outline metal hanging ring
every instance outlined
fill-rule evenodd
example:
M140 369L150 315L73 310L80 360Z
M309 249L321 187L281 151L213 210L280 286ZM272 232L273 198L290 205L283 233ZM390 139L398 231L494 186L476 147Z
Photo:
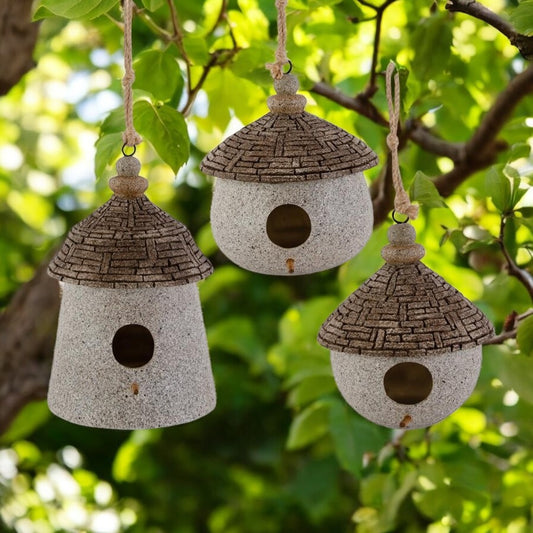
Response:
M293 64L291 60L289 58L288 61L289 67L287 71L287 72L282 73L285 75L290 74L293 68Z
M123 155L126 157L131 157L135 155L136 151L136 146L134 145L132 146L133 150L133 152L128 154L125 151L126 146L129 146L125 143L124 143L121 150Z
M393 209L392 213L392 217L393 221L397 224L403 224L407 223L410 219L410 217L406 215L404 216L408 217L404 220L398 220L396 217L396 210Z

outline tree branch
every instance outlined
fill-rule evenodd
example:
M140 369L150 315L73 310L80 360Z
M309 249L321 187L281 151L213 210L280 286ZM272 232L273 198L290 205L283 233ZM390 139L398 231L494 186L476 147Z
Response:
M495 28L508 38L513 46L517 47L524 58L529 60L533 59L533 37L528 36L518 33L510 23L497 14L475 0L447 0L446 9L451 12L461 12L485 22Z
M355 111L359 114L368 118L372 121L381 126L388 127L388 121L381 113L378 109L370 100L362 94L352 97L346 95L337 89L324 82L316 82L310 90L314 93L323 96L336 103L348 109Z
M377 92L378 88L376 81L378 73L377 72L377 67L379 56L379 51L381 36L382 23L385 10L397 0L387 0L379 6L376 6L364 0L359 0L359 3L369 8L373 9L376 13L375 22L376 20L376 26L373 45L372 64L371 62L370 78L369 82L363 94L363 97L370 98Z
M18 83L22 76L34 67L33 53L38 35L39 23L31 23L31 16L32 0L0 0L0 39L1 43L0 50L0 95L6 94L12 87Z
M500 224L500 232L497 241L501 251L506 261L507 271L509 275L514 277L520 281L527 291L532 301L533 301L533 278L528 271L519 267L511 256L505 245L505 233L507 218L506 214L502 214Z
M20 409L29 401L45 399L48 385L59 305L59 296L58 283L47 275L48 259L39 268L31 281L21 286L8 307L0 316L0 406L0 434L6 430Z
M435 180L435 184L441 195L445 197L451 195L458 186L476 171L488 167L496 161L498 153L507 147L505 142L497 140L496 138L514 110L523 98L533 92L533 65L530 65L526 70L511 80L508 85L498 96L491 107L482 119L479 126L472 136L470 140L465 143L458 160L454 160L456 164L453 170L440 176Z
M489 345L493 345L502 344L504 341L516 338L517 333L518 329L519 323L528 317L533 315L533 309L531 309L520 315L515 315L512 326L512 329L507 330L505 329L498 335L493 336L486 342L483 344Z

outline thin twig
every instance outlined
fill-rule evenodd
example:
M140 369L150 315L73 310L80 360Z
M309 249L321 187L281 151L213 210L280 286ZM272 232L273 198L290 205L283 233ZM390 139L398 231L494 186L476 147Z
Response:
M171 16L171 20L173 29L173 40L175 41L184 61L189 65L192 63L184 47L184 38L179 19L176 8L174 4L173 0L167 0Z
M516 338L517 333L518 329L519 323L524 320L528 317L533 315L533 309L531 309L515 317L514 323L514 327L508 331L504 331L498 335L494 336L484 343L486 345L495 345L502 344L504 341Z
M363 93L365 97L370 98L377 92L378 88L376 81L378 75L377 68L379 57L379 51L381 40L382 23L385 10L397 0L386 0L381 6L375 6L366 2L360 2L364 5L376 11L376 25L373 45L373 49L369 83Z
M516 263L514 259L510 254L505 244L505 232L508 215L502 214L501 218L499 235L497 240L498 244L507 264L507 270L509 274L519 280L527 291L532 301L533 301L533 278L528 271L519 267Z
M446 9L451 12L462 12L480 20L494 27L509 39L512 45L517 47L525 59L533 59L533 36L528 36L518 33L510 23L500 16L475 0L447 0Z

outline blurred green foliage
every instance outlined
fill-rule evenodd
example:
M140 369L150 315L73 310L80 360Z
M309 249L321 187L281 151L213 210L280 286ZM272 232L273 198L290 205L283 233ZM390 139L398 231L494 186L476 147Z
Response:
M347 407L335 388L327 351L314 341L320 324L340 302L383 263L378 253L386 240L385 228L378 228L362 253L338 269L300 278L269 278L235 268L218 252L209 227L210 181L197 170L200 158L230 132L264 114L272 83L263 63L273 59L276 13L271 0L184 0L175 3L183 33L182 47L175 46L168 1L143 0L134 22L135 124L145 139L138 153L150 182L149 198L186 224L218 268L200 287L218 394L218 406L210 416L185 426L153 431L116 432L77 427L50 416L44 402L28 405L0 441L0 515L2 531L25 533L88 531L98 533L261 533L278 532L525 533L533 530L532 320L522 321L517 340L486 348L479 384L466 405L428 431L391 432L367 422ZM34 18L44 18L36 54L37 65L0 103L0 305L4 305L62 239L67 229L110 196L105 183L120 152L123 112L120 108L121 40L119 0L39 0ZM505 246L520 268L530 268L533 243L533 195L531 191L533 98L525 98L519 105L500 136L509 146L492 169L478 172L444 202L429 178L451 170L451 162L410 143L401 153L402 172L412 195L423 207L415 228L428 253L424 261L489 314L499 332L510 312L525 313L532 307L526 288L506 273L498 241L503 218ZM448 141L467 141L495 97L526 64L515 48L493 28L466 15L449 16L442 0L398 0L384 12L379 71L393 58L403 67L403 120L418 119ZM352 95L363 89L368 81L375 23L372 10L353 0L290 0L288 52L305 90L321 79ZM323 97L308 93L308 110L362 137L385 161L385 129ZM532 1L488 0L483 2L527 33L531 33ZM379 110L387 109L382 89L373 98ZM368 172L369 181L375 180L380 168Z

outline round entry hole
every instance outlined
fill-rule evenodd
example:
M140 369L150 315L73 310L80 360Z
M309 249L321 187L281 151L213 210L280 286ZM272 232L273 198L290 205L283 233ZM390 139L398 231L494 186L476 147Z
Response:
M113 354L116 360L122 365L131 368L141 367L149 362L153 356L154 348L154 340L150 332L146 327L136 324L128 324L118 329L113 338L112 345Z
M304 243L308 238L311 232L311 221L307 212L299 206L292 204L285 204L279 206L272 210L267 219L266 228L269 239L275 244L283 248L294 248Z
M411 405L419 403L428 397L431 392L433 384L432 376L429 370L423 365L411 362L404 362L391 367L386 373L384 377L384 385L387 396L397 403Z

